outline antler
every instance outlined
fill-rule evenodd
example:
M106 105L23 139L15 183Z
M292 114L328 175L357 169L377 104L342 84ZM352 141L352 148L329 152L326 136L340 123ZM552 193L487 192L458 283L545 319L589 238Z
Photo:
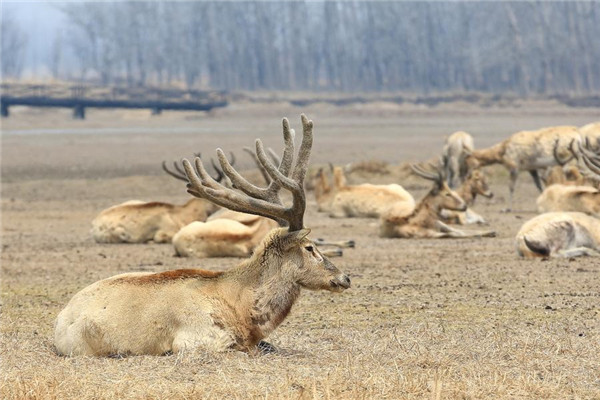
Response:
M271 181L270 177L260 162L255 152L249 147L244 147L243 150L247 152L252 157L255 162L265 181L268 185ZM267 150L274 164L281 165L281 159L273 149L269 147Z
M561 160L558 153L559 143L559 139L556 139L554 143L553 150L553 154L554 158L559 165L562 166L566 165L566 164L572 160L575 156L573 149L573 146L575 139L572 139L568 147L569 148L572 155L565 160Z
M410 166L414 173L419 176L426 179L434 181L436 184L440 185L444 182L444 177L440 170L437 167L435 173L426 170L422 167L416 164L411 164Z
M183 181L188 182L188 180L185 171L179 166L177 162L173 162L174 171L169 169L167 166L167 162L163 160L162 165L162 169L169 175L175 178ZM217 176L213 179L218 182L221 182L224 176L219 167L215 163L211 157L211 163L217 174ZM231 160L230 164L233 166L235 162L235 157L233 152L230 152ZM194 157L201 158L201 153L194 153Z
M224 173L242 193L226 187L218 183L207 174L200 158L194 159L196 170L187 159L183 159L183 166L189 181L187 187L189 193L197 197L205 198L217 204L235 211L248 213L262 216L276 220L282 225L289 224L289 231L296 231L303 228L303 218L306 206L306 200L303 186L313 141L313 122L309 120L302 113L301 118L303 126L303 136L295 167L291 170L294 154L294 131L289 128L289 123L287 119L283 118L283 134L285 146L280 165L276 167L268 158L260 139L256 139L256 156L271 180L267 188L260 188L252 184L240 175L229 163L221 149L217 149L218 158ZM288 207L282 204L279 194L280 188L284 188L292 193L293 198L292 205Z
M578 150L577 155L578 161L582 161L586 168L595 176L592 177L596 180L600 180L600 154L597 154L585 146L583 146L581 142L577 142ZM585 144L589 144L589 142Z

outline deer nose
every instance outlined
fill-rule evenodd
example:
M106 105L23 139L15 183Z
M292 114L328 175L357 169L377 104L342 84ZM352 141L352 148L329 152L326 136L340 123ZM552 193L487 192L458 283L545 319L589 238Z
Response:
M350 278L346 275L345 274L338 277L338 281L339 280L341 286L347 289L351 287L351 282Z

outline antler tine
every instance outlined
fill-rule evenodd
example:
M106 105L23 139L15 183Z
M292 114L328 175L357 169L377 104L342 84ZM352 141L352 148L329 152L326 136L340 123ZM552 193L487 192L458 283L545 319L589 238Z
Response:
M217 204L235 211L250 213L277 220L282 225L288 222L290 231L303 229L303 216L305 209L305 195L303 187L303 181L308 164L312 142L312 123L303 116L304 134L299 156L293 172L293 178L288 177L294 159L294 131L290 129L287 119L283 119L283 130L285 146L282 159L278 169L268 158L261 141L257 138L256 145L256 155L262 167L272 180L267 188L260 188L251 184L238 173L231 165L220 148L216 151L224 174L231 179L235 187L243 192L243 194L216 182L206 171L200 159L195 159L195 171L188 159L182 162L189 181L188 186L188 192L195 196L205 198ZM282 187L290 191L293 196L293 204L289 207L283 206L278 193Z
M595 179L600 179L600 160L598 159L596 154L588 150L582 146L581 142L578 142L578 145L580 153L579 153L583 162L589 171L593 173Z
M281 205L270 203L266 201L245 196L214 181L206 172L200 159L195 158L196 169L195 171L190 162L185 158L182 162L189 180L186 191L196 197L205 198L214 203L221 206L235 211L254 214L277 220L283 219L279 216L284 214L285 208Z
M439 176L425 170L420 166L416 164L411 164L410 166L414 173L419 176L426 179L431 180L435 180L439 179Z
M559 140L560 139L556 139L554 143L553 150L553 155L555 159L560 166L564 166L565 165L572 160L575 156L573 148L573 146L575 139L572 139L568 147L572 155L568 159L564 160L561 160L558 154Z
M187 182L188 180L184 172L180 170L180 169L176 162L173 163L175 168L176 169L178 173L172 171L168 169L166 161L162 161L162 169L169 175L177 179L182 180Z
M218 182L221 182L224 176L222 171L221 170L216 164L213 158L211 158L211 163L213 167L213 168L217 174L218 175L214 178L213 179Z
M272 160L275 165L280 166L281 164L281 159L277 153L270 147L266 149L268 150L267 151Z
M243 150L250 154L253 159L255 162L266 183L268 184L272 181L270 177L262 167L258 158L253 150L249 147L244 147Z

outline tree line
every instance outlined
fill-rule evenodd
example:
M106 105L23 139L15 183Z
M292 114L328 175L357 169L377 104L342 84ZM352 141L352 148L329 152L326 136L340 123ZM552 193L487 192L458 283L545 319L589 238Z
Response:
M76 56L77 79L86 80L92 77L105 84L160 85L183 83L186 87L238 90L410 91L420 93L463 91L508 92L520 94L595 93L600 92L600 44L600 2L382 2L361 1L223 2L160 2L68 3L61 8L69 20L69 30L59 38ZM58 66L63 46L57 44L53 64Z

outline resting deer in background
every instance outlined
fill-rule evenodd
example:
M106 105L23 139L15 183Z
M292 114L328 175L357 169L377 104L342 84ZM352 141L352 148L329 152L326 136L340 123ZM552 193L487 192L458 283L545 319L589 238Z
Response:
M538 212L563 211L576 211L585 213L600 218L600 189L587 185L573 185L555 184L546 188L537 199ZM584 170L586 177L585 181L591 184L594 182L600 182L600 168L594 169L596 167L600 167L600 158L596 160L596 155L583 147L580 141L574 142L570 145L573 155Z
M417 175L434 182L434 186L426 196L420 201L412 212L407 214L404 209L393 206L383 214L380 220L379 237L398 238L456 238L479 237L493 237L497 234L493 231L476 231L466 232L451 227L439 220L439 215L442 209L464 211L468 208L464 200L455 192L449 188L440 170L435 173L429 172L415 165L410 165Z
M466 179L456 193L464 200L468 207L465 211L455 211L442 209L440 214L444 221L446 222L464 225L477 223L480 224L485 224L486 222L484 218L471 209L478 194L487 198L492 198L493 194L489 187L486 175L480 170L472 170L467 174Z
M401 186L396 184L380 185L367 184L353 185L348 185L342 167L332 167L334 186L330 186L322 170L316 175L315 194L320 210L326 210L332 218L360 217L367 218L377 218L393 204L400 203L408 210L413 210L415 202L413 196Z
M293 135L287 119L283 120L284 151L281 164L277 167L267 158L261 140L256 140L256 153L272 180L266 189L250 184L230 166L221 150L216 150L224 172L239 191L221 185L208 175L200 159L195 159L196 171L186 159L183 166L188 177L188 193L235 211L258 215L288 224L287 228L275 229L268 234L249 259L224 272L197 270L175 270L156 273L141 272L122 274L94 283L76 294L58 316L55 327L55 345L58 353L66 355L162 354L198 348L220 351L234 349L250 352L285 319L299 295L301 288L340 292L350 287L350 279L333 265L307 237L311 230L304 228L303 218L306 206L303 183L308 165L313 139L313 123L302 114L303 138L293 171L294 148ZM284 205L278 195L281 187L292 193L291 206Z
M151 241L158 243L169 243L177 232L183 227L194 221L203 221L220 208L214 204L204 199L192 198L183 205L177 205L161 202L144 202L137 200L131 200L104 210L92 221L92 236L97 243L145 243ZM170 171L163 160L162 166L166 173L178 179L187 181L182 170L176 165L176 171ZM220 181L224 177L216 167L217 174L216 180Z
M600 122L594 122L589 124L588 124L579 128L582 138L588 143L591 150L596 151L600 151Z
M539 191L543 189L537 169L542 169L556 164L553 152L555 141L559 140L559 150L561 157L568 152L568 146L571 140L579 138L578 128L573 126L558 126L556 127L543 128L535 131L522 131L514 134L509 138L487 149L473 150L466 158L467 166L472 169L498 163L504 165L510 172L509 191L509 206L506 211L512 210L514 191L519 171L529 171Z
M468 169L465 160L466 156L474 151L474 143L471 135L463 131L459 131L450 135L446 140L442 153L444 172L447 178L447 182L450 188L455 188L466 179Z
M575 257L585 255L600 255L600 219L580 212L549 212L535 217L524 224L516 236L517 253L524 258L546 257Z

